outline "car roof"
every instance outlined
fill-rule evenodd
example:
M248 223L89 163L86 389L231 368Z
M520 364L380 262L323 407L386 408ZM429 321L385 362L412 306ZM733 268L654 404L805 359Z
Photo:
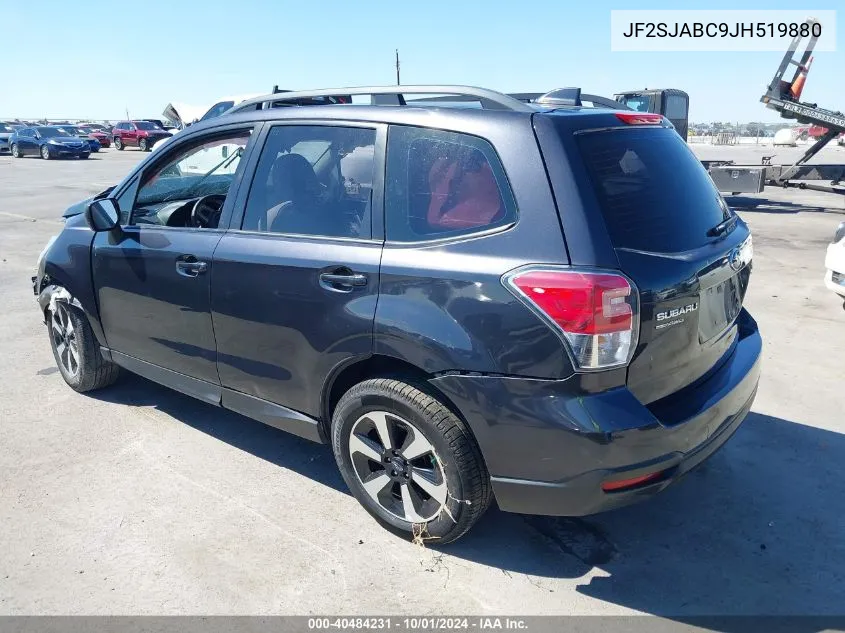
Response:
M251 110L222 115L206 121L195 123L190 129L192 133L242 122L305 121L312 120L326 122L340 121L380 124L393 124L435 128L483 136L485 128L489 126L505 125L537 115L548 115L574 117L604 117L613 110L605 108L570 106L544 106L532 104L524 111L501 110L446 106L431 103L399 105L368 105L346 104L295 106L283 106L259 110Z
M212 119L194 124L190 129L196 131L243 122L256 122L302 120L341 121L380 124L398 124L437 128L474 133L486 126L526 119L533 112L523 112L446 107L423 106L345 105L316 105L279 107L262 110L253 110L231 114L225 114Z

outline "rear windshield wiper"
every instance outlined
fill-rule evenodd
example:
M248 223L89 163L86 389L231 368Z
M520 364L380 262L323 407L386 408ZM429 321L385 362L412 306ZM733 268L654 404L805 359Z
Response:
M707 237L713 237L727 233L737 221L737 216L734 213L707 231Z

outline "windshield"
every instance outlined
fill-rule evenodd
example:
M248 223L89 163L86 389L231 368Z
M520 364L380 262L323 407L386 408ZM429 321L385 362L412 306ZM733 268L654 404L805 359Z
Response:
M151 122L145 121L136 121L135 124L137 129L146 131L162 129L156 124Z
M0 132L10 132L8 133L14 132L14 128L10 126L3 123L0 123Z
M58 137L67 137L71 135L61 129L57 128L47 127L36 127L35 129L41 137L47 138Z
M639 97L627 97L623 98L622 103L623 103L633 110L640 112L649 112L650 98L643 96Z
M71 126L61 126L59 129L69 134L70 135L78 135L82 134L82 133L79 128Z

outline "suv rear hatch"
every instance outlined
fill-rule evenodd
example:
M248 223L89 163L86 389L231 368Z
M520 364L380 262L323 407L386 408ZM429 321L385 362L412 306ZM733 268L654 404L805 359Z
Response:
M640 328L637 346L627 371L627 387L646 405L682 389L716 369L722 359L727 359L738 334L737 321L748 285L752 252L749 229L727 206L703 167L685 143L661 116L606 111L535 115L550 120L564 153L543 151L547 161L565 157L569 174L549 166L572 265L617 268L633 281L639 292ZM593 217L578 219L579 208ZM538 137L545 146L543 129L538 125Z

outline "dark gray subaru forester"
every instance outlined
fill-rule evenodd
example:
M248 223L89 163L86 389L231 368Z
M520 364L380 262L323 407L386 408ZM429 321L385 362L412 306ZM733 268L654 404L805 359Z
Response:
M269 95L242 103L224 116L193 126L147 157L117 186L66 211L66 227L43 251L33 283L58 366L68 385L81 392L104 387L116 380L120 368L314 441L331 443L342 475L355 497L381 524L404 534L453 542L475 523L494 499L507 512L581 516L628 504L664 489L717 450L741 424L754 400L760 371L761 339L755 322L742 306L751 271L752 239L746 224L731 211L684 142L660 115L608 109L531 104L478 87L393 87ZM333 93L369 98L369 105L300 105ZM406 99L423 93L445 95L464 108L432 100Z

